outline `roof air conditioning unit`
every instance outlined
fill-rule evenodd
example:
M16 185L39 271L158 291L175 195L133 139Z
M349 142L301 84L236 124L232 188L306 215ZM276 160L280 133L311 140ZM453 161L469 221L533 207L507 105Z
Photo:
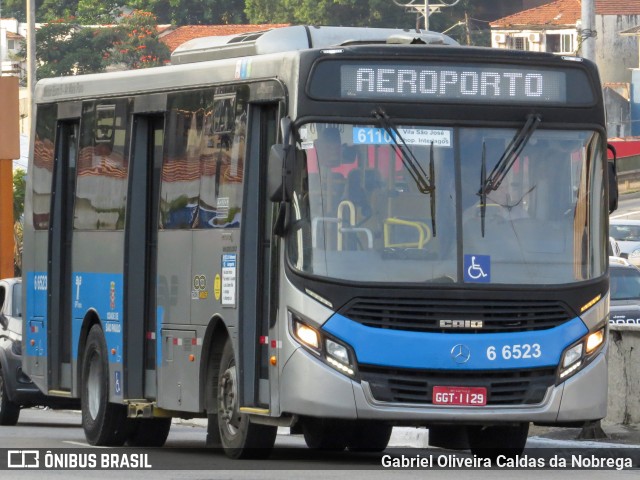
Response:
M529 41L533 43L540 43L541 38L541 34L539 33L531 33L529 36Z
M498 44L505 44L506 42L506 34L496 34L494 37L495 42Z

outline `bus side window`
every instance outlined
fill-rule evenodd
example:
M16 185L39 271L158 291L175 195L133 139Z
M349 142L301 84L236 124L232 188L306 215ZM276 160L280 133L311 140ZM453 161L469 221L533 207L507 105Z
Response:
M82 131L80 137L80 151L78 155L74 223L74 230L124 230L128 173L128 120L131 103L129 99L123 99L105 104L97 105L93 102L85 102L83 106L82 119Z
M208 222L206 226L217 228L239 228L241 218L246 144L247 112L248 105L247 98L248 92L245 87L240 87L236 93L222 95L214 97L213 136L213 143L216 149L216 170L217 174L215 188L216 203L215 208L215 214Z
M168 97L167 129L165 139L160 202L160 226L165 229L189 229L197 227L199 198L201 189L201 176L204 170L215 178L215 169L203 168L201 161L205 138L203 131L205 119L209 113L204 98L212 96L212 92L195 91L197 92L181 92Z

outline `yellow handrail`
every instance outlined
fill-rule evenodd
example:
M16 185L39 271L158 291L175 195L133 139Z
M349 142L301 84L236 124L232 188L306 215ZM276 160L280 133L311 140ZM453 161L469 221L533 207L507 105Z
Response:
M349 226L354 228L356 221L356 210L355 206L353 202L348 200L342 200L338 206L337 213L337 217L342 224L344 221L343 214L343 210L348 207L349 213ZM342 252L343 242L343 233L341 230L341 224L339 224L337 231L337 250Z
M432 239L432 232L428 225L423 222L406 220L389 216L384 223L384 244L385 248L417 248L421 249ZM416 242L392 243L390 238L392 226L405 226L415 228L418 232L418 241Z

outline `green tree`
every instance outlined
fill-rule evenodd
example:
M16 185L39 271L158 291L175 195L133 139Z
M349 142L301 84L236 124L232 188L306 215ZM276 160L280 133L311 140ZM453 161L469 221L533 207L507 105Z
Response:
M26 175L26 171L22 169L16 169L13 173L13 198L14 232L14 272L17 277L21 274L22 247L23 237L23 225L22 218L24 210L25 189L26 185L25 179Z
M122 65L126 68L132 69L163 65L169 60L170 54L168 49L158 38L155 18L152 13L136 11L129 15L123 16L118 26L85 27L77 23L75 18L48 23L36 32L36 56L39 64L36 74L38 79L51 77L103 72L110 65Z
M36 17L38 22L50 22L60 18L67 18L76 15L78 0L36 0Z
M110 51L117 36L118 32L111 28L86 28L76 23L74 18L66 20L60 20L46 24L36 32L36 56L39 64L36 74L38 79L52 77L101 72L111 63L110 56Z
M169 61L170 55L168 47L158 39L156 17L150 12L136 10L132 14L123 16L117 30L117 37L113 44L113 48L110 54L109 62L124 64L126 68L133 69L161 66Z
M414 16L389 1L379 0L246 0L246 6L245 11L251 23L286 23L320 25L370 26L375 27L400 27L409 28L415 25Z
M13 172L13 216L15 222L20 220L24 210L26 170L19 168Z
M113 0L77 0L76 19L81 23L85 25L95 25L110 24L114 23L114 12L119 5L117 1Z

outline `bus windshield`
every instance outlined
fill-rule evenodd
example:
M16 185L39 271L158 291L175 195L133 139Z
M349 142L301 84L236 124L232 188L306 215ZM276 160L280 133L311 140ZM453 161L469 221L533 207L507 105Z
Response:
M604 163L598 132L583 130L545 130L542 126L530 133L517 155L499 163L521 128L474 128L396 124L393 131L372 123L368 125L310 123L299 127L291 220L288 236L288 254L291 265L302 273L344 281L387 283L424 283L565 284L599 277L606 271L605 241L606 206L603 186Z

